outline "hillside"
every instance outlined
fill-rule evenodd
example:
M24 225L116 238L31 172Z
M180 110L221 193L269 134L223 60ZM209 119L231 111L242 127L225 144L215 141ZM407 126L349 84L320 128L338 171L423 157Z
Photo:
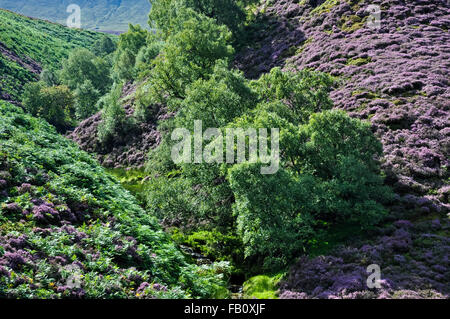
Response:
M1 99L19 103L23 85L28 82L36 80L43 68L48 67L52 69L58 69L61 65L62 60L67 57L70 51L77 47L83 47L88 48L97 40L104 36L103 34L94 32L69 29L60 25L36 19L32 19L7 11L0 9L0 67L1 71L0 94Z
M214 270L190 265L162 231L157 220L142 209L133 197L99 166L87 153L80 151L74 143L57 134L53 127L43 121L24 114L19 107L0 101L0 222L0 298L59 298L63 297L108 298L180 298L192 296L212 296L220 283L220 279L210 281L210 286L200 285L202 278L210 280L214 277ZM76 285L82 280L83 284Z
M85 0L75 2L81 7L81 20L82 28L101 31L127 31L129 23L135 24L139 24L143 27L147 27L148 15L150 8L150 4L148 0L105 0L99 1ZM0 0L0 8L10 10L28 16L47 20L65 25L68 17L71 14L66 12L66 8L74 2L69 0L47 0L31 1L21 0L17 1L11 0Z
M160 108L155 116L140 124L136 129L117 140L108 148L104 147L97 137L98 128L102 121L102 113L100 112L81 122L78 126L68 137L74 141L84 150L95 155L97 159L104 167L111 168L125 168L127 167L140 169L144 167L147 160L148 152L159 145L161 141L161 135L157 128L158 121L168 118L167 110ZM122 96L129 99L124 106L127 116L131 117L134 111L133 106L135 90L137 85L129 82L123 89Z
M314 2L316 6L294 1L285 1L262 7L254 22L248 27L249 38L246 46L237 53L234 64L250 78L256 78L278 65L288 70L312 69L329 73L339 79L340 85L331 95L336 107L346 110L354 117L371 120L375 132L383 142L385 155L383 165L388 181L399 194L412 194L429 198L440 203L448 203L449 161L450 137L448 132L449 120L449 83L446 70L450 65L450 36L447 31L450 19L450 10L445 1L437 0L428 6L394 5L395 1L382 1L385 11L381 30L374 31L364 25L368 15L364 10L368 3L356 1L333 6L333 1ZM102 159L107 157L108 151L102 150L93 137L101 117L97 116L82 123L72 136L87 150L100 154ZM126 156L119 158L120 151L109 151L112 156L106 166L141 166L145 160L140 149L137 161L128 161L139 147L121 145L115 148L129 151ZM124 140L130 143L134 140L148 140L139 134ZM149 141L143 149L147 151L154 142ZM417 12L412 19L413 12Z
M277 65L289 70L313 69L329 73L341 79L339 87L330 94L336 107L346 110L353 117L370 120L374 131L383 143L384 155L382 166L387 176L386 182L391 185L399 196L389 218L396 223L376 232L378 240L355 242L334 252L331 256L318 257L312 260L302 259L292 269L282 288L284 298L427 298L439 298L440 294L448 295L448 284L449 224L448 217L439 222L439 217L449 213L450 105L450 90L448 72L450 65L450 8L447 1L416 1L412 2L391 0L381 1L292 1L288 0L261 7L247 47L238 54L235 64L253 79ZM364 259L383 265L385 285L374 294L364 290L365 266ZM381 5L381 29L370 29L367 25L368 13L364 9L373 4ZM412 223L401 219L410 219Z

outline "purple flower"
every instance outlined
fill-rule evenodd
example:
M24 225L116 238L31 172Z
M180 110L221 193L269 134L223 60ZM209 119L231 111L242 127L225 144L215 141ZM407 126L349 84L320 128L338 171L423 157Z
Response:
M27 193L31 193L32 191L32 185L27 183L23 183L18 189L18 192L21 194Z

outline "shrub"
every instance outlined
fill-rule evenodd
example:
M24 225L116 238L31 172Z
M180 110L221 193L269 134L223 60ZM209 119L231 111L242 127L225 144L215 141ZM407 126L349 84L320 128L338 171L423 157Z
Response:
M310 115L316 112L327 110L332 108L333 104L328 94L334 84L334 80L327 74L305 70L300 71L296 73L290 72L284 72L279 68L273 68L270 72L261 76L259 80L252 82L252 86L259 96L262 101L267 102L281 101L288 106L291 111L295 114L297 123L304 123L308 121Z
M74 97L67 86L62 86L46 87L44 83L40 82L36 82L34 83L30 83L25 86L23 97L23 103L25 110L35 116L42 117L57 128L58 130L63 131L73 123L74 103Z
M240 33L246 17L243 9L244 1L222 0L157 0L152 2L152 7L149 18L150 26L158 30L161 30L163 34L167 36L172 33L175 33L179 31L179 22L184 16L182 9L185 8L189 8L194 10L199 13L216 20L218 24L225 25L236 35Z
M151 36L149 32L143 29L138 25L129 24L129 30L125 33L121 34L119 38L118 47L114 59L113 76L116 82L121 80L130 81L136 77L136 71L135 66L136 62L136 58L141 49L145 48L147 44L147 39Z
M188 9L183 9L190 18L182 22L183 29L180 32L170 35L167 40L166 44L162 51L154 61L154 67L152 71L149 85L151 88L151 94L156 97L161 101L177 104L186 96L185 91L188 85L199 79L208 79L214 68L217 60L224 59L228 59L233 53L233 49L229 44L231 34L226 27L217 25L213 20Z
M273 175L261 175L259 164L238 164L229 169L228 177L236 202L233 209L237 218L238 229L244 241L246 256L258 260L269 270L284 266L299 252L307 248L310 241L318 236L321 231L331 229L336 225L344 223L356 224L365 229L380 222L387 212L382 206L393 198L389 188L384 185L374 156L381 155L381 146L372 133L368 124L348 117L343 111L326 111L312 115L308 123L298 127L281 125L280 146L286 148L281 156L289 157L281 160L282 169ZM257 127L268 124L269 117L263 118L260 113L252 123Z
M226 126L230 121L239 116L252 107L256 97L249 87L248 82L240 72L228 70L225 60L220 60L216 65L209 79L199 79L187 88L186 93L186 98L182 101L180 112L177 118L177 126L193 129L194 120L202 120L204 127L213 127L217 128Z
M60 82L55 72L49 69L45 69L41 72L40 76L40 80L46 84L48 86L55 86L60 84Z
M120 51L117 56L114 66L114 74L115 80L123 80L128 81L132 80L135 76L135 71L134 67L136 62L136 58L135 53L128 49L125 49Z

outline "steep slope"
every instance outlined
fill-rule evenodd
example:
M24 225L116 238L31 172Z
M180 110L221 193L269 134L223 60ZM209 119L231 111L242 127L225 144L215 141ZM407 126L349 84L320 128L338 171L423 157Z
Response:
M15 0L0 0L0 8L11 10L27 16L44 19L66 25L66 21L70 14L65 11L70 4L76 4L80 6L81 10L81 27L84 29L90 29L104 31L126 31L128 27L128 23L139 24L143 27L147 27L148 14L151 6L149 0L103 0L99 1L87 0L76 1L66 0L41 0L37 1Z
M447 74L450 67L450 36L447 30L450 20L450 8L446 1L442 0L413 4L395 0L374 2L364 1L279 1L263 5L247 31L249 35L247 46L239 51L234 64L244 71L248 77L255 78L278 65L290 70L313 69L330 73L338 79L340 84L331 94L336 107L348 111L352 116L371 120L375 132L383 142L385 155L382 164L389 184L401 195L410 194L409 199L414 204L429 200L434 201L443 211L448 210L450 141L449 130L449 83ZM147 132L151 142L130 146L129 139L116 147L120 151L100 150L93 137L101 115L83 122L72 137L86 150L101 154L102 162L111 154L107 166L122 165L140 166L145 159L139 147L146 152L157 140L153 125ZM367 6L378 3L382 5L381 29L372 29L367 26L368 15ZM144 133L140 132L130 140L141 140ZM138 160L130 160L137 153ZM119 158L125 151L128 155Z
M250 45L239 52L235 64L253 79L276 65L291 70L310 68L330 73L339 79L340 85L331 95L336 107L346 110L353 116L371 121L373 129L383 143L385 155L382 164L387 176L387 182L393 186L398 195L386 225L375 229L369 239L352 238L346 245L330 250L321 251L314 259L303 257L294 265L280 287L280 296L286 298L448 298L450 284L449 197L450 97L448 74L450 67L450 37L448 30L450 23L450 7L447 1L402 1L398 0L364 1L307 0L303 1L280 0L262 6L251 28ZM372 263L381 267L381 289L367 289L368 267ZM381 5L381 28L373 29L368 26L369 13L367 9L369 5Z
M260 8L252 34L249 47L242 50L237 56L236 65L245 71L249 77L255 77L275 66L296 70L308 68L330 73L341 81L340 87L330 94L336 107L346 110L353 116L370 120L377 134L383 142L385 154L383 166L390 183L399 194L410 193L439 201L443 204L448 203L449 186L450 130L449 104L450 92L448 74L450 66L450 6L446 0L420 1L411 2L398 0L368 1L351 0L345 1L325 0L313 1L301 1L283 0ZM368 5L381 5L381 29L370 28L367 23L369 16Z
M55 69L59 68L62 60L67 57L70 51L76 47L84 47L88 48L97 40L104 36L103 34L89 31L75 30L70 29L57 24L35 19L31 19L11 12L0 9L0 99L16 102L20 101L20 96L22 92L22 87L26 83L37 79L39 74L43 68L48 67Z
M24 114L19 108L0 100L0 215L0 297L17 298L50 298L73 297L100 298L179 298L191 296L210 297L219 286L220 278L214 275L214 268L190 266L158 225L157 220L142 209L133 197L110 176L86 153L79 150L76 144L57 134L54 128L45 122Z

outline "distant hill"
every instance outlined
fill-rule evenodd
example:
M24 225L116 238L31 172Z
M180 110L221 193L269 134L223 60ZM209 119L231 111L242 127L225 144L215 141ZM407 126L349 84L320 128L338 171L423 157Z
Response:
M128 27L128 23L139 24L144 27L147 26L148 14L151 7L149 0L79 0L75 1L71 0L37 0L33 1L23 0L0 0L0 8L10 10L28 16L44 19L62 24L66 24L67 19L70 14L65 11L70 4L78 4L81 9L81 20L82 28L101 31L126 31Z
M0 9L0 99L15 102L19 101L23 85L28 82L36 80L42 69L46 67L59 68L61 61L68 56L69 52L74 48L79 47L84 47L88 48L97 40L105 35L97 32L71 29L57 24L35 19L31 19L11 12Z

